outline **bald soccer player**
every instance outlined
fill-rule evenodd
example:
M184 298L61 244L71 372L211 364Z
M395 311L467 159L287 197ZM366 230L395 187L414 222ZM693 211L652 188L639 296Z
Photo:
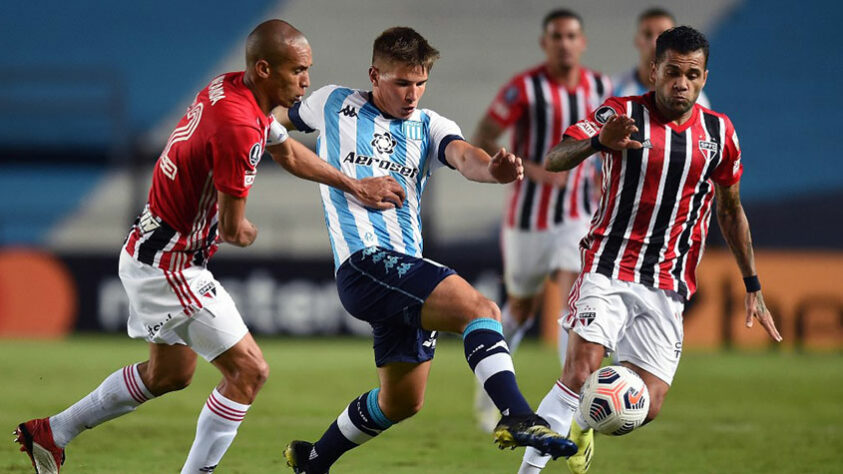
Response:
M199 354L222 373L222 380L212 391L199 414L194 441L181 473L212 473L231 444L253 400L268 377L269 368L230 296L205 266L220 242L246 248L256 240L258 230L245 216L246 199L256 176L256 168L266 148L277 162L293 174L343 190L373 209L389 209L405 200L399 183L388 177L353 180L329 166L302 145L288 138L286 129L274 120L269 112L278 105L289 107L300 100L309 84L311 52L306 38L292 26L277 19L261 23L247 38L245 71L216 76L198 95L170 137L155 166L148 202L135 222L120 253L119 274L130 303L128 325L129 336L149 341L149 359L116 370L89 394L59 414L21 423L16 430L17 440L39 474L58 473L65 459L65 446L81 432L133 411L145 402L169 392L185 388L191 381Z

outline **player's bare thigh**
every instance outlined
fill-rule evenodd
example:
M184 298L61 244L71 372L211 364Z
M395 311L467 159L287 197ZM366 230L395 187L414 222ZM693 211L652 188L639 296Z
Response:
M422 307L421 316L422 327L427 330L446 331L461 334L470 321L480 318L489 318L500 321L500 311L496 304L485 297L475 289L459 275L453 274L442 280L428 297Z
M189 385L196 367L197 354L186 345L176 344L172 345L149 343L150 353L149 360L140 364L138 368L142 381L153 395L158 396L173 391L183 389Z
M422 409L426 387L432 360L420 363L392 362L378 368L378 375L380 383L380 390L378 396L378 402L385 416L392 422L397 422L412 416Z

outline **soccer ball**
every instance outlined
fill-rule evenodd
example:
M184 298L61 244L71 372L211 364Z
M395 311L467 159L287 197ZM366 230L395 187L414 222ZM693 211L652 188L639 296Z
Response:
M643 423L648 413L650 401L648 390L644 382L634 371L622 366L607 366L592 373L583 385L580 396L579 411L590 427L603 434L619 436L629 433Z

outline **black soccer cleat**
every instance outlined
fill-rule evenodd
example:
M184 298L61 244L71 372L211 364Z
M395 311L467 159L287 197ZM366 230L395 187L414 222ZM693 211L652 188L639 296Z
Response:
M322 471L320 472L308 470L308 465L313 449L313 443L299 440L294 440L284 449L283 456L286 460L287 465L290 466L295 474L327 474L329 471Z
M554 459L571 456L576 453L578 449L575 443L550 429L548 422L538 415L533 413L524 415L504 415L494 430L494 438L500 449L508 448L513 449L519 446L526 446L535 448L543 454L549 455Z

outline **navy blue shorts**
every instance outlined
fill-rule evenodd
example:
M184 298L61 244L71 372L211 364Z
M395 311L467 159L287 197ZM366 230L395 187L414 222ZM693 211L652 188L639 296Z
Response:
M356 318L368 322L373 327L375 360L378 368L390 362L405 362L420 363L433 358L436 340L436 331L427 331L421 328L421 310L423 303L441 281L448 276L457 273L452 269L423 259L376 247L369 247L353 253L337 270L336 279L340 300L347 311Z

